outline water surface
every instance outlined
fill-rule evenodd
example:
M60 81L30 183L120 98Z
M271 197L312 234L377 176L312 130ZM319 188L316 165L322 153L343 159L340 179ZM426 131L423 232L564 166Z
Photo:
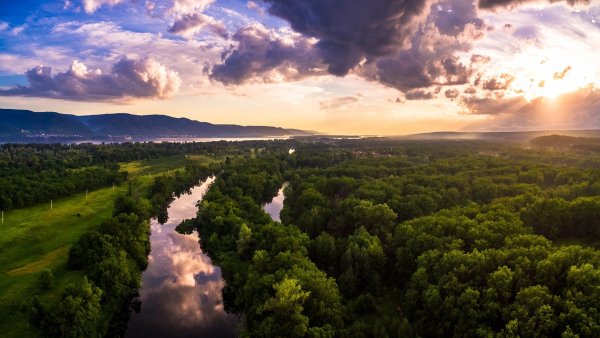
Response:
M273 198L271 202L264 205L263 208L270 216L274 221L280 222L280 215L283 205L285 199L284 190L288 185L290 183L285 182L279 190L277 195Z
M223 308L221 291L224 284L219 267L213 265L209 257L201 252L197 231L190 235L183 235L176 232L175 228L182 220L195 217L197 210L196 204L203 196L215 178L210 178L199 186L192 189L190 194L179 197L168 208L169 220L163 226L153 219L151 223L151 250L148 268L142 273L142 286L140 290L141 308L140 313L132 313L128 325L126 337L234 337L236 332L237 317L225 312Z

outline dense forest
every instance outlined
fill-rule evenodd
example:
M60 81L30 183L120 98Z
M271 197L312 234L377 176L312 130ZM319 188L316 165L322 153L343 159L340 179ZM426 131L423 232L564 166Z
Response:
M244 318L243 335L252 337L303 336L393 337L416 336L597 337L600 333L600 315L596 309L600 299L600 251L594 248L600 237L600 191L598 159L584 150L555 151L546 147L527 149L520 146L483 142L406 142L383 140L365 140L297 144L293 156L283 148L266 152L252 160L237 159L228 163L199 206L198 217L193 221L202 236L201 245L222 268L227 285L223 292L226 308ZM289 182L281 223L273 222L261 208L285 181Z
M168 204L176 197L210 174L217 177L198 207L197 217L180 225L180 231L199 230L202 248L221 269L225 283L223 294L224 308L242 318L241 336L253 337L433 337L442 336L465 337L493 336L508 337L595 337L600 335L600 291L600 157L592 149L575 144L595 144L593 140L567 139L572 145L559 147L561 137L537 138L527 145L477 141L407 141L383 139L346 140L312 139L226 143L87 145L3 145L1 168L5 182L31 181L31 189L40 193L40 201L59 193L43 185L48 176L34 174L45 171L60 176L59 182L86 181L75 174L83 172L98 180L98 186L109 185L112 179L128 180L128 193L116 199L112 218L88 230L70 249L67 267L78 274L72 286L54 293L52 271L41 272L32 302L25 304L33 325L47 337L121 336L148 258L149 217L166 221ZM156 176L144 189L136 188L136 179L120 171L118 164L131 160L157 159L192 154L222 158L210 165L189 161L184 169ZM287 182L281 222L274 222L262 207ZM18 191L1 191L9 202L18 201ZM61 194L89 188L85 183ZM104 176L87 170L104 170Z

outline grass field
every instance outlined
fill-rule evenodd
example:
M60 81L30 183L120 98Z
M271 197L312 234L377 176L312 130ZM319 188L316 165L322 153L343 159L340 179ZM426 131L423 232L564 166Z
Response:
M38 333L29 326L26 305L38 290L38 279L43 269L50 269L55 277L54 289L44 294L44 297L57 297L66 286L73 282L81 279L81 272L67 270L66 265L69 248L84 232L112 216L114 199L120 194L124 194L128 188L128 182L114 188L110 187L89 192L87 198L84 193L53 201L53 207L50 211L50 202L23 209L13 210L4 214L4 223L0 225L0 337L34 337ZM122 164L121 169L129 171L134 193L142 193L151 181L154 176L182 169L188 161L199 161L206 162L215 160L202 156L180 156L148 161L139 161Z
M49 203L5 213L4 222L0 227L0 330L2 337L26 337L35 334L28 328L27 314L21 307L35 292L40 272L49 268L55 276L57 292L76 277L78 273L69 271L65 268L69 248L89 227L98 224L111 217L114 198L127 190L123 184L115 189L107 188L89 192L87 199L83 193L65 199L54 201L52 211Z

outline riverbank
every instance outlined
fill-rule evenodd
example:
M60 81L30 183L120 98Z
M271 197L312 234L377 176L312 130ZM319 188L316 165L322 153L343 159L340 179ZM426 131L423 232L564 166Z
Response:
M84 274L80 271L67 269L67 262L71 246L87 231L112 217L114 208L113 203L116 197L131 191L133 195L145 196L155 177L163 175L175 175L177 170L183 170L186 164L201 162L205 157L190 159L184 156L178 156L151 161L138 161L121 164L121 168L129 173L129 181L119 185L96 190L53 201L51 211L49 203L40 204L32 207L5 212L0 237L0 319L0 331L3 337L36 337L40 335L38 329L30 324L30 310L32 297L37 294L49 301L57 300L67 287L82 280ZM51 287L45 290L39 290L40 275L51 272Z

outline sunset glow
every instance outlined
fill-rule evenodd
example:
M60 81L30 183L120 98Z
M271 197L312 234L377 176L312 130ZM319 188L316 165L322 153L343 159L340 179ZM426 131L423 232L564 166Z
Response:
M162 0L141 2L131 1L81 0L58 2L28 0L29 6L4 4L0 15L0 104L4 107L81 114L107 113L162 114L216 123L272 125L342 134L394 135L428 131L473 129L504 130L524 112L538 109L533 103L544 97L550 110L561 110L562 123L574 128L589 128L591 121L578 119L598 113L596 88L600 74L596 51L600 50L600 8L597 2L572 6L566 3L529 2L525 5L480 4L465 0L443 0L428 4L418 2L386 19L381 16L394 1L379 1L377 5L363 8L357 1L343 0L344 6L317 6L318 1L310 1L301 6L275 0ZM548 128L539 118L536 123L520 126L532 130ZM550 104L563 96L560 107ZM586 97L582 103L568 97ZM327 11L338 11L335 17Z

